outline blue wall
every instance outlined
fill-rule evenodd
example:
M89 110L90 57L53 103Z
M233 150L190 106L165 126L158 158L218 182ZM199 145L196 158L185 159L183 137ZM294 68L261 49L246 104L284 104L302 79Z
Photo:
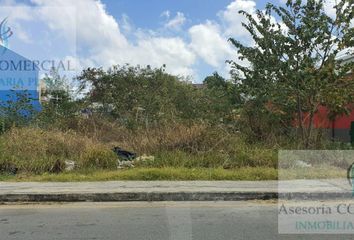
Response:
M25 93L35 100L32 100L32 104L35 109L40 110L39 95L39 70L35 63L30 60L16 53L9 49L0 46L0 101L3 103L10 99L16 99L16 94L23 94Z

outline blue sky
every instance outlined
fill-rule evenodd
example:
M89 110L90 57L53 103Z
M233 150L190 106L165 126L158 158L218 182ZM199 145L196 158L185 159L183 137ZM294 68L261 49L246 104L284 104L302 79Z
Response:
M70 61L75 63L77 71L68 75L76 75L85 67L102 67L107 68L113 65L129 63L133 65L150 65L157 67L167 64L167 71L173 74L190 77L194 82L200 82L208 75L216 71L227 77L230 69L225 60L238 60L236 50L226 41L230 36L247 43L251 44L251 40L241 25L243 17L238 14L239 9L252 13L257 9L263 9L267 1L253 0L87 0L0 0L0 19L9 17L9 25L14 33L10 40L10 48L15 51L31 59L49 59ZM273 3L281 4L285 0L272 0Z
M148 0L150 1L142 0L129 1L127 0L104 0L108 11L113 15L117 17L126 14L133 20L136 25L142 28L148 28L153 29L161 26L162 24L161 13L167 10L173 14L177 12L182 12L189 19L189 25L198 23L202 23L207 19L215 19L217 12L224 9L224 8L233 1L227 0ZM260 7L264 1L257 1Z

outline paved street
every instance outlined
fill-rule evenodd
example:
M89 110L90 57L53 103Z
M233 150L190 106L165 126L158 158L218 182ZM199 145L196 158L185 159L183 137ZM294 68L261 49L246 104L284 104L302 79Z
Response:
M86 203L19 205L0 205L0 240L12 239L21 240L50 240L61 239L134 240L160 240L206 240L253 239L257 240L286 239L354 239L349 235L340 237L319 235L315 236L277 235L277 203L271 202L259 201L255 202L166 202L148 203L144 202L116 203Z

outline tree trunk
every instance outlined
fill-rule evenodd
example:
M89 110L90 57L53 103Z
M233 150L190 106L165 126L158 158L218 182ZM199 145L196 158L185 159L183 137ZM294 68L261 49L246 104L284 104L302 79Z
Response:
M303 119L302 108L299 94L297 94L297 113L298 129L298 133L301 137L303 143L305 139L305 137L303 123Z
M310 114L309 123L307 129L307 133L305 137L306 137L305 142L305 148L308 149L309 147L310 142L312 134L313 126L314 111L311 111Z

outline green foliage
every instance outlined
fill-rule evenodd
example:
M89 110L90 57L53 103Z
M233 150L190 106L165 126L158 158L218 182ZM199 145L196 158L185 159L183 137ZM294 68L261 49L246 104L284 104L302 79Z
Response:
M89 91L87 98L94 109L114 117L128 126L141 125L149 126L155 123L161 123L165 121L176 121L180 119L197 119L199 115L198 101L195 97L196 90L188 83L177 77L167 74L163 68L159 69L153 69L149 67L143 68L126 65L124 66L115 66L107 71L100 69L88 69L83 71L82 75L78 77L82 84L82 90L89 86Z
M174 181L191 180L250 180L248 181L257 180L277 180L277 170L273 168L264 168L260 167L258 168L243 168L235 170L226 170L221 168L213 169L197 169L175 168L148 168L130 169L119 171L91 171L87 170L69 173L53 174L46 174L35 176L21 176L13 177L5 175L0 175L0 180L11 181L23 181L46 182L68 182L91 181L106 181L129 180L143 180L147 181L166 180ZM343 176L338 174L335 176Z
M107 148L105 148L101 146L97 146L97 147L89 149L85 152L82 153L79 159L79 168L96 169L116 169L117 167L117 157L113 151Z
M50 68L52 69L48 72L50 73L46 73L44 78L42 80L45 86L45 91L44 96L53 95L52 92L55 91L53 92L59 91L68 92L70 91L70 87L68 83L68 79L64 76L61 76L58 71L54 68Z
M170 151L161 151L156 157L154 161L141 163L137 166L148 167L172 167L179 168L177 167L192 168L217 168L221 167L227 169L235 169L243 167L260 167L258 166L273 168L277 167L277 152L269 149L261 148L256 148L252 149L244 145L241 148L236 146L232 152L227 152L217 151L195 154L184 152L180 150Z
M268 4L265 11L258 10L255 15L243 11L239 12L247 18L247 23L243 23L244 28L249 32L255 42L254 46L247 46L234 39L230 39L231 43L237 48L241 59L249 61L250 67L232 61L233 76L239 88L248 100L256 101L259 106L259 111L267 111L274 115L277 123L279 116L285 125L290 125L288 116L297 116L297 123L301 137L306 147L309 147L312 136L312 123L319 106L326 106L336 115L347 111L348 103L353 102L354 90L354 82L352 77L345 77L349 70L353 70L353 63L344 63L336 58L339 51L353 46L353 28L349 25L353 17L353 0L341 0L336 7L336 18L332 19L323 10L323 0L293 1L289 0L285 7ZM275 22L273 18L280 19L283 25Z
M80 100L75 100L70 91L70 87L66 78L62 76L53 68L42 80L45 86L45 88L42 93L42 111L38 115L36 120L36 124L40 126L47 127L56 127L63 128L68 119L75 117L80 110L81 105L82 105Z
M154 127L160 124L183 122L188 123L201 121L213 123L228 122L234 120L232 114L234 109L240 106L240 97L235 88L235 84L225 79L216 73L212 76L207 77L204 82L206 87L200 89L195 87L190 83L178 77L165 73L164 68L158 69L136 67L127 65L123 66L115 66L107 71L100 69L87 69L78 77L82 89L87 89L86 101L91 109L95 112L101 113L104 116L115 119L134 130L137 126Z
M35 116L36 112L32 104L33 99L34 100L28 92L29 91L22 91L20 92L16 91L12 91L12 95L11 93L8 100L4 102L0 100L0 133L3 133L9 129L13 126L23 126L28 125L31 119Z
M236 87L234 83L225 79L216 72L211 76L206 77L203 82L206 87L202 89L203 93L204 103L203 107L204 111L204 119L212 122L225 123L235 122L234 111L240 107L241 101L240 95L237 91Z
M77 79L81 85L83 100L75 99L66 78L53 69L43 80L47 88L43 93L42 111L34 118L34 111L29 94L19 95L0 105L0 122L2 132L11 129L0 137L0 171L9 171L15 167L21 172L38 174L64 171L66 160L77 161L77 173L105 169L116 169L118 159L111 150L112 145L132 150L140 154L155 155L154 161L138 162L137 169L113 173L92 174L84 179L141 179L145 180L172 179L276 179L277 151L278 147L298 148L299 138L305 147L344 148L349 147L335 144L329 145L311 144L311 139L319 138L313 131L312 120L320 105L330 108L332 118L348 112L348 104L354 100L354 79L346 74L353 69L354 63L345 63L337 59L338 52L353 46L354 32L350 22L353 18L353 0L338 1L336 19L331 19L323 10L324 0L288 1L285 7L268 4L265 11L257 11L255 15L241 11L248 21L242 25L252 36L254 45L248 46L235 39L229 41L237 48L241 60L250 63L243 65L238 62L232 62L232 80L226 80L217 73L205 78L203 88L197 88L185 79L165 73L165 67L157 69L137 66L114 66L107 70L92 68L83 71ZM292 129L296 117L300 137L294 139ZM74 173L64 175L63 179L81 179ZM47 175L44 179L62 179ZM82 110L87 110L89 114L82 116ZM274 19L278 19L282 24L276 23ZM26 127L30 124L37 127Z
M226 90L228 89L230 84L221 76L216 72L211 76L209 76L205 78L203 82L207 87L207 88L212 89L221 89Z

